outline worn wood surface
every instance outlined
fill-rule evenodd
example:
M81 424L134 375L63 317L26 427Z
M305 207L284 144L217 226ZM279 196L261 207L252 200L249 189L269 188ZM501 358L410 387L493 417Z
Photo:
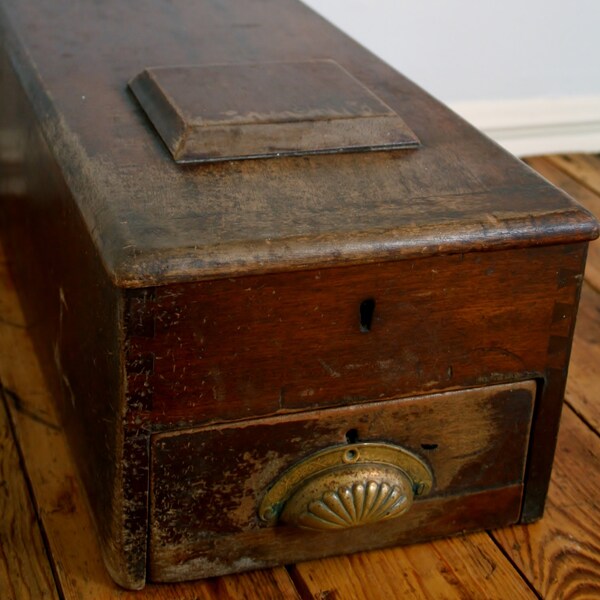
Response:
M280 527L244 532L235 535L215 537L207 543L200 539L158 548L156 555L151 556L149 577L162 581L178 581L187 579L191 574L201 575L230 568L212 557L215 556L231 557L232 564L243 568L276 564L273 548L280 551L280 556L286 561L301 561L314 558L315 554L328 557L337 554L343 549L355 550L358 545L364 550L409 544L455 534L457 522L461 524L461 530L472 531L482 528L495 528L518 521L521 508L523 485L512 485L474 493L427 499L418 502L398 520L383 521L363 531L356 531L351 528L339 530L333 535L328 531L312 531L304 529ZM252 558L246 558L244 547L252 547ZM368 529L372 535L366 536Z
M588 239L597 229L587 214L428 95L296 0L208 1L173 0L166 5L159 0L140 4L132 2L75 3L68 0L2 0L0 12L1 38L40 118L40 127L51 148L111 277L121 285L143 287L157 283L337 264L344 264L524 245L545 240L555 243ZM128 81L147 67L281 61L314 60L331 58L365 85L400 116L423 143L418 150L289 158L265 161L238 161L184 168L176 164L126 86ZM8 127L17 157L22 147L18 129ZM279 95L275 81L269 95Z
M42 372L35 353L2 255L0 262L1 299L2 317L0 321L0 376L9 411L15 425L16 440L25 456L36 458L28 460L28 473L39 516L47 537L47 545L61 594L67 599L137 598L136 593L123 590L114 583L107 573L96 537L96 532L79 482L76 468ZM206 581L186 586L149 586L144 594L158 599L175 597L182 600L201 598L219 599L231 597L292 598L296 598L296 592L285 570L281 568L270 571L262 571L231 577L218 582ZM28 528L20 527L15 533L17 539L14 544L2 539L0 556L9 551L19 553L19 561L25 565L30 562L28 540L40 535L35 520L30 520ZM13 568L8 574L17 599L28 597L21 593L20 577L24 574ZM46 593L52 598L54 583L46 582ZM37 580L29 575L27 585L33 588ZM10 596L6 596L0 593L2 600ZM12 478L23 474L13 473Z
M259 567L381 546L436 537L460 524L461 529L491 527L493 523L516 522L520 514L521 488L504 491L503 487L522 483L536 383L531 381L437 394L429 396L269 418L243 423L153 435L150 516L150 569L153 580L186 579L198 575L223 574L244 564ZM346 442L346 432L351 431L358 441L386 441L418 454L429 464L435 478L431 493L418 499L404 517L335 533L301 530L295 527L264 527L255 511L269 485L287 469L304 459L307 448L316 451ZM477 492L490 489L494 491L478 498ZM247 547L252 547L252 557L247 556ZM213 448L224 448L216 454Z
M76 450L74 454L95 513L106 561L115 577L133 587L143 584L145 572L146 498L147 480L144 436L134 429L123 433L121 415L124 403L120 323L121 297L118 289L113 286L76 205L71 200L69 189L53 153L37 124L37 118L17 73L11 67L9 57L0 51L0 84L3 107L0 111L0 136L16 143L19 149L9 161L0 160L0 237L12 264L12 275L21 299L23 310L31 326L29 330L69 441ZM138 548L135 553L125 551L125 544L132 544ZM126 453L130 460L121 460Z
M142 587L145 574L150 430L339 404L533 378L545 381L533 426L521 518L534 521L542 511L555 443L585 243L597 234L597 222L583 209L296 0L151 1L143 6L111 0L101 3L73 3L66 0L0 0L0 133L2 140L0 224L15 266L43 368L53 372L60 413L92 505L109 571L125 586ZM128 80L149 66L313 61L332 58L396 112L423 143L415 150L240 161L188 167L175 164L127 87ZM159 335L136 345L122 314L132 288L151 290L156 283L173 296L189 285L190 294L181 293L181 324L176 323L178 305L147 318ZM248 274L269 274L250 303L231 306L225 301ZM365 291L382 299L370 334L359 330L354 320ZM334 277L341 268L360 270L351 280L335 279L319 290L305 284L317 268ZM286 97L279 77L271 77L263 93L273 102ZM411 296L403 307L392 281L411 282ZM438 290L430 305L414 290ZM378 271L380 263L403 265L398 271ZM362 295L343 303L346 286ZM223 305L201 305L206 294ZM378 328L377 314L393 324ZM363 354L366 365L348 369ZM172 337L159 331L162 317ZM320 323L314 300L324 307ZM243 315L257 309L249 324ZM494 268L492 256L507 266ZM218 279L213 289L200 285Z
M426 258L364 266L235 278L167 286L129 295L127 342L128 392L131 404L130 419L163 428L184 423L197 424L218 419L229 420L290 410L428 393L432 391L541 377L548 366L547 349L553 343L553 367L561 368L560 338L567 347L579 285L583 247L574 245ZM375 307L369 332L360 328L360 305L366 299L373 299Z
M215 65L168 67L146 69L129 82L130 87L177 162L185 164L265 157L298 156L312 154L328 154L418 147L418 140L398 115L382 102L370 91L332 60L314 60L298 62L245 63L241 65ZM278 83L278 94L269 92L275 79Z
M7 290L8 280L3 276L0 297L0 374L5 385L19 379L23 395L9 397L9 409L16 425L17 439L26 462L40 520L44 526L49 557L57 573L61 594L66 598L206 598L384 598L402 591L407 598L527 598L533 596L549 598L592 598L598 596L600 550L598 546L598 427L591 412L600 389L600 376L594 367L600 363L600 337L594 334L594 320L600 312L599 296L588 285L584 286L567 391L567 401L578 413L565 409L547 512L539 523L495 532L495 542L484 533L398 549L391 549L311 562L288 568L293 585L283 569L252 575L226 577L199 583L151 586L142 592L132 593L117 589L106 575L67 447L51 412L51 404L25 332L23 316ZM1 598L28 598L2 589ZM2 553L6 554L6 538L1 538ZM29 552L21 545L14 545L12 550ZM21 577L16 571L7 571L10 578ZM50 580L48 595L55 596ZM590 251L590 261L600 266ZM31 558L20 556L19 562L27 562ZM586 199L572 192L583 203ZM33 520L32 531L39 526Z

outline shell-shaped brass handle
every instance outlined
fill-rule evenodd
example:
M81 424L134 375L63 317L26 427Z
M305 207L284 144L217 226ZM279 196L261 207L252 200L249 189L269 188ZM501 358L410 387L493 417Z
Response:
M397 517L409 510L415 496L425 495L431 490L433 479L431 471L423 459L406 449L387 443L358 443L329 448L313 454L284 472L271 486L263 498L259 510L259 517L269 525L281 523L312 529L333 530L369 524Z

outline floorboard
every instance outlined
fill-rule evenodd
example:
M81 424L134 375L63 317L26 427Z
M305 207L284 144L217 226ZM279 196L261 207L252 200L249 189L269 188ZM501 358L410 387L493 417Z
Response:
M575 412L597 432L600 432L600 293L584 282L579 308L569 371L569 377L565 397L567 402Z
M583 184L596 194L600 194L600 155L588 154L571 154L567 155L553 155L548 157L549 161L558 166L564 171L573 179Z
M392 598L454 599L481 598L502 600L508 598L536 598L527 583L486 533L481 533L440 540L428 543L301 563L291 568L293 579L300 589L304 590L303 598L323 598L388 600Z
M21 468L20 459L3 399L0 396L0 581L0 598L11 597L34 600L41 599L53 600L58 598L50 565L46 552L41 531L38 525L36 512L31 501L25 477Z
M549 599L576 598L600 598L600 438L568 407L563 412L557 452L545 515L539 522L526 526L517 526L492 532L494 537L543 598Z

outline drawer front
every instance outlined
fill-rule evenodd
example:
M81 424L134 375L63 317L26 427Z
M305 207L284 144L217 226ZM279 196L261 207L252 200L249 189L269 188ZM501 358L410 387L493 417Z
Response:
M519 519L523 477L536 384L530 381L346 407L152 435L151 451L150 576L157 581L171 581L202 577L419 540L469 529L499 526ZM280 519L264 520L258 512L266 495L299 464L307 464L315 453L380 444L401 448L432 473L431 487L415 497L412 505L403 515L328 532L304 527L301 523L285 520L287 498L280 507ZM309 473L285 490L288 495L312 479Z
M188 423L193 427L214 419L233 420L283 411L356 403L542 377L547 366L551 328L557 319L568 335L579 279L580 249L557 247L502 251L303 272L274 274L168 286L130 298L128 309L128 387L132 423L151 420L163 427Z

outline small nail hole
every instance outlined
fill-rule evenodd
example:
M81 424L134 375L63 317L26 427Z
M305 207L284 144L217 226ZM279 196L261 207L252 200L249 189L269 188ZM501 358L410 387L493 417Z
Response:
M372 298L368 298L361 302L360 307L360 328L361 332L369 332L371 329L375 307L375 300Z
M359 454L357 450L352 449L346 451L343 458L344 462L348 463L355 462L358 458Z
M438 448L438 444L421 444L422 449L427 450L434 450Z

